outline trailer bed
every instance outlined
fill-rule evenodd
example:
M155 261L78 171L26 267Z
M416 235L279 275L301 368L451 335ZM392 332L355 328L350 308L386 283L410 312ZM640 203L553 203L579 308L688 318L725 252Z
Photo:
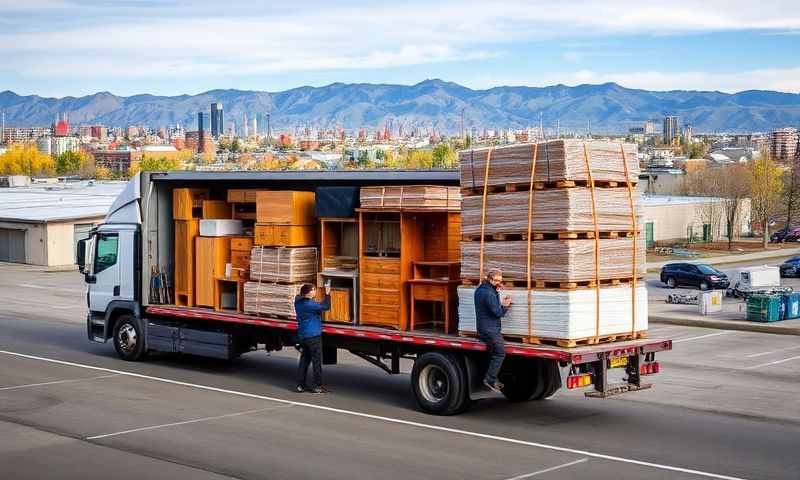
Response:
M644 338L640 339L581 346L569 348L546 345L537 345L506 342L506 354L550 359L575 364L597 361L601 355L612 357L671 350L672 340ZM480 351L486 350L485 344L476 339L435 332L415 331L404 332L375 327L341 324L323 323L323 334L369 340L435 347L457 350ZM297 330L297 322L293 320L237 313L219 312L203 308L159 305L146 306L146 314L150 316L211 321L250 325L287 330Z

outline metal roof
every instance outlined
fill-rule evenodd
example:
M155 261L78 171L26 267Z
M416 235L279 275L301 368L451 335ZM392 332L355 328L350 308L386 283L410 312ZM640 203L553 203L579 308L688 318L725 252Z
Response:
M149 174L152 181L173 181L177 182L196 181L217 181L221 180L235 182L285 182L289 181L304 182L312 182L316 184L348 184L353 185L426 183L456 185L459 183L459 171L454 169L442 170L399 170L378 169L374 170L298 170L276 171L242 171L208 172L175 171L167 172L156 172Z
M126 182L85 182L49 184L36 184L26 187L0 188L0 221L30 223L44 223L60 221L103 218L118 195L125 188Z

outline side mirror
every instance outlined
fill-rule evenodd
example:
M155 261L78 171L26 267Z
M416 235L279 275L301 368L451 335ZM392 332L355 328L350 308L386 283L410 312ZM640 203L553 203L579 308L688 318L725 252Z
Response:
M77 248L77 257L76 261L80 273L85 273L86 259L86 245L87 239L82 239L78 241Z
M90 284L95 284L96 282L96 277L97 276L86 273L85 274L85 283Z

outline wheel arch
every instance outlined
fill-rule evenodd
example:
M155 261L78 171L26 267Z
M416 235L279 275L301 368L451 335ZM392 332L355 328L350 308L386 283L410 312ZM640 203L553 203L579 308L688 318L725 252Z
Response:
M141 321L141 307L139 303L131 300L115 300L110 302L106 310L105 317L105 339L108 340L112 335L118 319L122 316L128 314L132 315L139 324L142 331L146 333L146 323Z

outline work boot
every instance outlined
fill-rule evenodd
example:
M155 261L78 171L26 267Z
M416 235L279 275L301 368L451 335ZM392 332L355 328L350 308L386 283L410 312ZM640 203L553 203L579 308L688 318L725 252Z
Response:
M484 379L483 384L488 388L496 393L501 394L502 394L502 389L504 386L501 382L497 381L493 383L489 381L486 379Z
M330 393L330 391L327 387L323 386L318 386L311 390L311 393L318 394L323 394Z
M306 391L306 387L304 385L298 384L295 389L296 392L299 393L303 393Z

